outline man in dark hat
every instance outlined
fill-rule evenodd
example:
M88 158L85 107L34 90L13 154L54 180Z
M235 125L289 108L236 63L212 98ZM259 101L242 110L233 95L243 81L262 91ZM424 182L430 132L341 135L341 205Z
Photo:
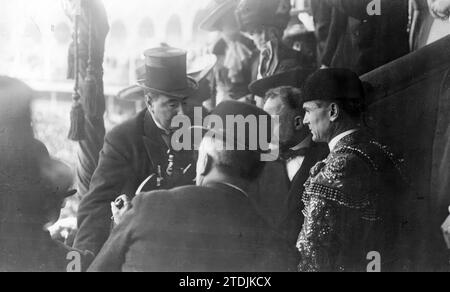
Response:
M252 199L265 217L277 230L281 231L284 237L290 246L295 246L304 218L299 210L300 201L298 195L303 193L303 186L309 175L310 169L319 161L325 158L329 153L327 145L323 143L317 144L312 142L310 130L303 124L304 112L302 106L301 93L300 89L306 79L313 71L298 69L274 75L254 82L250 85L250 89L254 94L265 97L264 110L274 117L279 117L279 124L278 128L280 153L280 159L267 164L262 175L255 186L255 190L251 192Z
M235 101L224 101L211 113L222 121L222 126L210 130L202 139L197 164L197 186L188 186L165 191L156 191L138 195L132 203L132 209L125 214L122 222L118 225L92 265L89 271L167 271L186 272L285 271L290 270L283 258L289 257L289 250L270 228L253 207L249 199L248 185L259 176L264 165L260 155L267 150L260 146L252 148L253 141L249 131L243 136L234 134L235 125L230 126L225 121L231 117L255 118L257 129L261 126L260 121L264 119L270 123L270 116L255 106Z
M373 270L398 270L400 260L397 248L399 241L401 195L405 186L400 163L387 147L383 146L364 130L361 123L364 109L364 93L362 83L356 74L346 69L325 69L318 71L308 78L304 87L303 98L305 113L304 123L311 129L313 142L327 142L331 152L327 158L312 168L310 177L306 183L303 197L305 218L303 227L298 239L297 247L301 254L299 271L367 271L374 251L381 256L381 262L373 264Z
M194 97L199 97L196 93L198 84L194 79L187 75L186 52L178 49L165 47L152 49L145 52L146 62L146 79L139 82L139 86L144 89L147 101L147 109L142 111L134 118L118 126L108 133L100 157L99 164L93 176L88 194L83 198L78 211L78 224L79 228L74 247L97 254L100 249L110 234L112 212L110 203L122 194L131 199L137 191L147 191L159 188L169 188L180 185L192 184L195 177L192 152L183 150L178 152L173 151L171 136L175 130L171 123L173 118L178 115L190 115L194 106L201 105ZM117 202L120 207L128 202Z
M254 76L254 80L299 67L306 67L307 61L303 54L288 47L283 44L283 34L290 20L291 5L289 0L242 0L237 9L237 15L242 31L246 33L254 42L257 47L260 51L260 60L258 74Z
M244 36L240 31L235 14L235 10L238 4L239 0L212 0L211 5L211 12L203 21L200 25L200 28L206 31L220 33L220 37L215 43L212 50L213 54L217 56L218 61L214 70L214 82L213 86L216 92L216 102L217 104L224 100L232 99L237 100L244 98L250 95L248 87L252 80L253 72L256 72L259 53L251 40Z

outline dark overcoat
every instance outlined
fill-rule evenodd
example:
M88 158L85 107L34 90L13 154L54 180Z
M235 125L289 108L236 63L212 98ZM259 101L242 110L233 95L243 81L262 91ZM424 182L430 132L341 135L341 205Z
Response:
M304 189L304 184L309 177L311 168L319 161L325 158L329 152L328 145L321 143L313 143L309 149L308 149L301 167L291 182L289 180L286 168L286 162L280 160L268 163L265 167L261 176L253 186L250 195L252 202L263 217L270 225L280 233L289 246L295 246L299 234L303 223L303 216L301 211L303 207L301 199Z
M408 24L408 0L380 0L381 15L368 15L368 5L374 1L368 0L323 0L324 5L315 8L324 11L315 11L316 16L324 13L330 16L330 6L332 10L327 42L323 54L322 63L327 66L351 69L360 75L364 74L405 55L409 53Z
M137 196L132 203L133 207L125 216L123 221L114 229L111 236L89 269L91 271L132 271L219 272L289 271L285 258L292 258L287 247L273 232L252 206L246 194L232 186L220 183L210 183L203 187L188 186L165 191L156 191Z
M133 197L140 184L148 177L158 171L158 166L161 166L162 172L166 170L168 163L167 153L169 149L162 137L162 132L156 125L149 112L145 109L134 118L116 127L106 135L104 145L100 155L99 164L93 176L88 194L82 200L78 210L78 232L73 246L80 250L86 250L97 254L110 234L112 213L110 203L123 194ZM191 152L187 151L180 154L186 165L193 162ZM145 191L153 190L157 186L149 184Z

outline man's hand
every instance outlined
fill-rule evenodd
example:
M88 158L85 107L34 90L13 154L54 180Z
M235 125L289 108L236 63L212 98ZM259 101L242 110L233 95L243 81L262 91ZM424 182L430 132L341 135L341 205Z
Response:
M129 197L126 195L121 195L113 202L111 202L111 210L113 215L113 219L115 224L116 225L120 224L124 215L127 211L131 209L132 206Z

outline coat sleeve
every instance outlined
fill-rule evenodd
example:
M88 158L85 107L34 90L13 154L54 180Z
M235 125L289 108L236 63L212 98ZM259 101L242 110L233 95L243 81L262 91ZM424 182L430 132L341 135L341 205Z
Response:
M110 203L123 194L131 195L132 188L136 183L136 179L134 171L127 157L125 149L121 149L119 145L124 145L119 136L113 132L106 136L104 145L100 155L99 164L93 176L88 194L82 200L78 210L78 232L75 241L74 247L80 250L87 251L97 254L108 237L110 233L112 216Z
M126 254L133 236L133 232L138 220L137 218L141 212L139 210L141 205L140 201L142 196L136 196L132 203L132 208L124 216L122 222L113 229L111 234L96 258L89 268L87 272L120 272L124 263L126 258Z

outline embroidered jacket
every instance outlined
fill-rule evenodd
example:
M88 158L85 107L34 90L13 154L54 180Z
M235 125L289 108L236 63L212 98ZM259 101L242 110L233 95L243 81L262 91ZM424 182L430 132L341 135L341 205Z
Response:
M360 131L345 137L339 141L335 148L325 160L318 163L312 168L310 177L305 184L305 190L303 196L304 208L303 213L305 220L297 242L297 247L301 254L301 261L298 267L300 271L365 271L368 263L367 257L369 252L376 251L380 253L385 261L391 263L395 254L393 247L396 240L398 226L400 222L396 208L404 182L400 167L400 162L388 149Z

